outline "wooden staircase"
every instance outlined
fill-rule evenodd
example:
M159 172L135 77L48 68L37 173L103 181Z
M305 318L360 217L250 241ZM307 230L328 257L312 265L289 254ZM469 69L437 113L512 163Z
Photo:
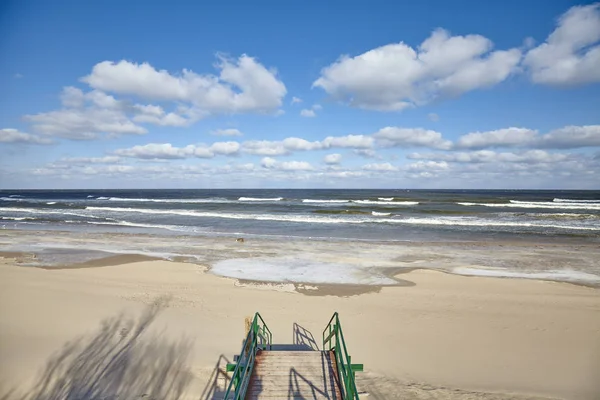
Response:
M258 350L254 366L246 394L245 399L342 399L338 378L337 367L333 351L274 351Z
M313 399L360 400L355 382L355 372L363 370L363 364L353 364L346 348L338 313L334 313L322 334L322 351L318 350L318 346L311 332L296 323L293 324L294 339L291 345L273 344L272 333L257 311L250 325L239 356L234 357L235 363L228 363L226 370L232 372L231 379L222 399L231 400L256 399Z

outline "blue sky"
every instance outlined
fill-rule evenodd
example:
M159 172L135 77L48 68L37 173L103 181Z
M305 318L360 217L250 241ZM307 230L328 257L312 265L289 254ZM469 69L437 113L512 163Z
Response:
M0 188L129 188L280 187L483 188L598 188L600 164L600 4L568 1L488 2L473 1L373 2L149 2L11 1L0 4Z

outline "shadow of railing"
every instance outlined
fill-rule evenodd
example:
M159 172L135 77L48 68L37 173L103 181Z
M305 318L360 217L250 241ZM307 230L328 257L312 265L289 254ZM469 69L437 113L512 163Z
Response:
M293 327L293 344L301 346L305 346L312 350L319 350L318 345L314 338L313 334L308 330L298 324L298 323L294 322Z
M212 400L223 399L231 378L228 374L226 368L230 360L222 354L221 354L218 359L216 364L200 397L200 400Z
M329 389L325 386L326 382L317 383L305 377L294 368L292 367L289 373L289 380L287 400L310 399L335 399L335 391Z
M140 398L157 399L179 399L184 393L191 380L192 376L187 365L187 357L191 353L192 343L187 339L172 341L161 338L162 334L146 332L165 304L165 299L161 299L144 311L138 318L128 317L122 314L102 321L101 326L96 332L66 343L63 348L50 358L34 383L30 392L20 396L8 395L5 399L37 400L126 399Z

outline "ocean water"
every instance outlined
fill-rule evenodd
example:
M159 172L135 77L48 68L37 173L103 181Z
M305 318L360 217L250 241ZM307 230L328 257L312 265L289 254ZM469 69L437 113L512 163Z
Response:
M478 190L134 190L16 191L0 191L0 250L33 252L38 256L31 265L62 265L99 258L112 254L139 254L188 261L208 266L213 273L243 280L311 284L395 285L400 282L393 276L401 268L431 268L457 274L564 281L600 287L600 191L500 191ZM247 242L240 246L232 239L243 236ZM20 230L20 234L2 233L2 229Z
M80 190L0 191L0 227L23 229L148 233L155 235L237 235L251 236L394 241L505 239L539 239L575 237L588 241L598 241L600 237L600 191L438 190L260 190Z

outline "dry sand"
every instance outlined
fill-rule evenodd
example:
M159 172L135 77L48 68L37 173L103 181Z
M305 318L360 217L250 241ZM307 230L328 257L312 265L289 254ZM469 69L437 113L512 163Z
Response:
M0 396L9 391L7 398L65 398L68 394L99 395L118 393L119 399L152 398L216 399L227 377L217 369L239 352L244 333L244 318L259 310L272 330L275 343L295 342L294 322L311 333L320 347L322 330L334 311L339 311L352 361L365 364L365 372L357 374L359 390L372 399L531 399L536 398L600 399L600 290L591 288L551 282L455 276L433 271L417 270L399 276L409 284L354 296L311 296L293 291L293 285L265 286L241 285L237 281L213 276L199 265L161 261L147 261L108 266L103 261L90 268L48 270L17 265L14 259L0 259ZM299 341L312 344L310 333ZM344 295L333 287L327 293Z

